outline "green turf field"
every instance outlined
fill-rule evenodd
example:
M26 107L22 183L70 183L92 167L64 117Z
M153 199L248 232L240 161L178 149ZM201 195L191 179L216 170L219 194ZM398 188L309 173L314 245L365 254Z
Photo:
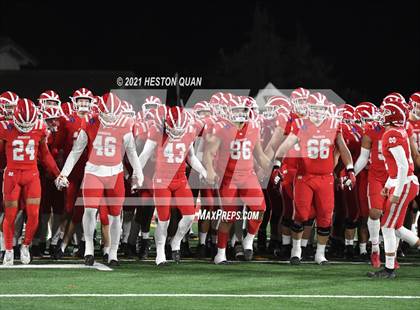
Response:
M367 264L332 264L328 266L319 266L312 264L304 264L298 267L280 263L238 263L222 266L216 266L208 262L185 262L178 265L173 264L158 268L151 262L123 261L121 266L111 271L76 269L0 269L0 309L173 309L271 309L308 307L339 309L420 309L420 266L406 265L399 270L397 279L389 281L367 279L364 274L372 268ZM5 294L113 294L114 296L102 297L86 296L82 297L60 296L27 297L5 296ZM418 296L417 299L361 298L352 299L345 296ZM56 264L58 263L44 260L31 262L33 264ZM202 295L201 294L234 294L230 297ZM344 295L343 298L313 296L315 295ZM145 296L115 296L121 294L148 294ZM306 297L286 296L280 297L277 295L311 295ZM172 294L169 296L153 296L153 294ZM179 294L200 294L193 296ZM251 294L259 296L243 296Z

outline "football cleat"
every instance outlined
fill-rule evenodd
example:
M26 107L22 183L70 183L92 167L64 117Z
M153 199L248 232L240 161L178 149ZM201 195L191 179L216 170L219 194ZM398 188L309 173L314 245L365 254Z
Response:
M54 258L56 260L62 259L64 257L64 253L61 249L61 247L57 247L55 252L54 253L53 259Z
M207 246L203 244L201 244L197 246L197 256L199 259L203 259L207 257Z
M159 253L157 253L155 261L156 265L159 266L163 264L166 264L167 260L166 262L166 257L164 253L162 254L164 255L159 255Z
M31 253L33 257L42 257L42 253L39 245L33 245L31 249Z
M92 255L86 255L84 258L84 264L87 266L93 266L94 262L94 256Z
M234 256L236 260L243 261L245 258L244 249L241 243L237 242L236 242L234 246Z
M221 264L227 264L226 254L222 254L218 252L214 259L214 263L218 265Z
M106 253L104 254L103 255L103 262L106 263L107 263L109 259L109 255Z
M367 275L370 278L390 279L394 279L396 276L396 272L395 274L394 270L389 271L385 269L383 269L378 271L372 272L368 272Z
M315 262L320 265L326 265L328 264L328 260L326 259L324 255L315 255Z
M258 232L257 241L257 247L258 253L265 253L267 250L267 237L266 232L265 232L261 230Z
M352 261L354 258L354 249L353 245L346 245L345 250L345 256L347 260Z
M20 259L22 263L23 264L27 265L28 264L31 262L31 258L29 248L29 246L27 245L22 244L20 250Z
M193 255L190 249L189 242L188 240L184 241L181 241L181 243L180 247L181 253L183 257L192 257Z
M301 261L301 259L299 258L300 257L294 256L290 258L290 264L293 265L299 265Z
M369 261L369 256L367 252L363 252L365 253L361 253L359 257L361 259L359 260L365 261Z
M252 261L253 257L253 250L251 249L245 249L244 252L244 260L247 261Z
M176 251L172 251L172 258L174 261L174 262L178 264L180 262L181 258L181 254L180 250L174 250Z
M6 266L13 266L14 262L14 251L12 250L6 250L4 256L3 261L3 265Z
M380 268L381 264L379 252L372 252L371 255L371 265L374 266L372 267L377 269Z
M140 241L140 244L138 256L140 260L144 260L148 258L150 249L150 239L143 239L143 237Z
M109 267L116 267L120 266L120 264L118 260L110 260L108 264Z

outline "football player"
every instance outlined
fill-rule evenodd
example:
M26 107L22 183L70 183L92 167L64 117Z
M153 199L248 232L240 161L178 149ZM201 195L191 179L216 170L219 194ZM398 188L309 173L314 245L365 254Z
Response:
M155 151L156 157L156 168L153 183L154 197L158 218L158 224L155 232L156 252L156 265L166 264L165 245L169 223L171 209L173 200L182 217L178 224L178 228L171 241L172 259L178 263L181 257L180 250L181 242L186 233L190 230L195 214L195 208L191 190L186 175L186 163L187 159L191 167L199 173L201 178L206 178L207 174L205 169L195 155L193 144L196 136L196 132L195 127L191 126L190 119L185 110L179 107L172 107L155 121L160 125L150 128L148 138L139 157L143 168L146 163Z
M27 219L26 226L25 237L20 250L20 259L23 264L29 264L31 260L29 249L31 243L38 226L39 207L41 195L40 179L37 164L38 156L43 166L55 177L59 174L59 170L53 158L50 153L46 142L47 130L43 121L38 119L38 111L34 103L28 99L19 99L13 114L13 122L2 122L0 128L0 154L5 150L7 160L4 175L4 179L3 190L5 214L3 224L4 239L6 251L3 263L5 265L13 265L14 261L13 244L13 240L15 220L18 210L18 202L23 196Z
M407 112L401 98L386 97L383 102L381 110L381 121L384 131L381 141L383 154L388 177L386 182L380 194L385 197L384 214L381 220L382 235L384 239L385 261L385 268L379 271L367 273L369 277L390 279L395 278L396 260L396 253L398 245L396 237L401 238L412 246L420 247L420 240L414 233L403 226L408 204L417 196L419 189L418 179L414 174L414 165L411 157L409 137L405 129Z
M226 215L220 219L217 244L218 252L214 259L214 264L223 264L227 262L226 255L226 247L231 226L235 219L230 216L245 204L249 210L259 215L248 220L248 232L243 241L244 255L245 260L252 260L253 254L253 240L262 221L265 209L264 196L257 176L254 170L254 159L267 173L272 167L271 162L263 152L260 140L260 129L254 122L250 121L251 113L249 106L234 96L228 96L228 112L226 121L215 126L213 134L209 140L204 154L203 161L208 172L207 183L214 184L220 180L220 186L219 191L223 210ZM217 153L218 159L214 166L214 159Z
M110 233L110 248L108 262L111 266L119 266L117 254L121 230L121 222L120 217L125 194L123 168L123 151L125 150L128 159L133 169L133 188L141 187L143 180L142 170L137 156L132 128L133 124L128 117L121 115L121 101L114 93L107 93L101 97L98 106L99 114L93 116L88 123L84 121L60 175L56 180L58 185L64 184L81 156L85 148L88 147L88 159L86 163L82 187L84 205L85 209L82 221L85 240L85 265L94 265L94 246L93 241L97 210L103 198L108 209Z
M325 248L331 229L332 214L334 207L334 183L333 172L335 164L334 153L337 148L346 169L347 182L349 186L355 184L355 179L351 155L343 139L338 120L334 118L327 119L328 111L327 99L322 93L312 93L307 100L307 107L308 117L297 119L292 125L291 132L276 152L277 166L281 168L281 160L295 144L299 143L301 157L298 160L297 170L294 187L294 209L292 229L292 247L290 264L299 264L301 259L301 240L305 222L309 220L314 207L316 217L318 242L314 261L319 264L324 264L328 262L325 256Z

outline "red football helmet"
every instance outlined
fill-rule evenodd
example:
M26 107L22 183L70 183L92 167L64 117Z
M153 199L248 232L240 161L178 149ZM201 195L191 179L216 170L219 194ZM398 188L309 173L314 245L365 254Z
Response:
M18 95L10 91L5 91L7 92L3 92L0 96L0 105L2 112L2 113L6 119L12 119L13 115L19 99Z
M167 113L167 109L166 105L161 105L156 109L152 109L147 113L148 119L145 120L152 120L155 125L160 128L162 128L164 123L166 119ZM150 116L148 115L151 114Z
M127 116L130 117L134 117L136 113L135 112L132 105L127 101L126 100L122 100L121 103L122 114Z
M251 117L251 110L249 106L247 106L246 101L240 100L240 97L239 97L232 95L229 97L227 105L228 109L228 117L231 122L240 123L249 121Z
M121 100L115 94L111 93L107 93L100 97L98 106L99 114L99 119L102 125L107 126L114 126L120 117L122 112L121 105Z
M388 95L383 99L383 100L381 107L386 104L395 104L397 105L404 110L406 118L408 121L410 111L410 107L409 106L402 95L398 93L392 93Z
M52 90L46 90L39 96L38 101L41 108L41 110L43 110L47 108L60 108L61 102L59 95L54 91Z
M70 97L71 101L74 105L74 109L78 112L87 112L91 111L92 106L95 101L95 98L93 94L89 89L85 88L80 88L74 92L72 97Z
M410 106L413 114L418 118L420 118L420 92L415 92L410 96L409 103Z
M160 106L162 105L161 99L155 96L148 96L145 100L144 104L142 106L143 115L144 115L151 109L156 109Z
M165 122L165 131L171 140L178 140L182 138L185 134L190 123L190 118L184 109L178 106L175 106L168 109Z
M326 96L318 92L311 94L306 101L308 114L309 117L312 122L319 123L325 120L325 119L328 115L329 104L327 99Z
M381 117L380 121L383 126L389 125L398 126L398 127L405 126L407 118L406 117L406 113L405 109L400 100L399 103L397 102L390 103L384 102L381 108Z
M27 133L31 131L34 127L38 119L39 112L36 106L31 100L26 98L21 98L23 99L19 99L13 115L13 121L15 126L20 132Z
M206 117L211 116L213 111L210 105L207 101L199 101L194 105L193 109L195 117L196 117L199 119L205 118Z
M378 109L373 103L369 102L362 102L355 108L354 115L357 121L361 122L363 124L370 122L372 122L378 120Z
M264 118L269 119L274 119L277 115L279 113L283 113L287 114L291 111L292 107L292 106L289 100L290 99L285 96L272 96L267 102L265 105L263 114Z
M42 115L43 118L47 124L48 127L50 131L55 132L59 131L58 130L58 124L57 119L62 116L62 112L61 109L53 108L54 107L50 107L43 110Z
M341 116L342 122L349 124L354 123L355 119L355 108L352 106L348 104L345 104L339 107L339 116Z
M306 115L306 102L308 99L310 95L310 91L306 89L301 87L296 89L292 92L290 96L290 100L293 105L294 112L301 115Z

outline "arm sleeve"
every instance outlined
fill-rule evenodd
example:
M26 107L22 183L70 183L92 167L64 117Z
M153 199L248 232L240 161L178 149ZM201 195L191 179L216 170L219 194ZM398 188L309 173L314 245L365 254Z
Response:
M394 195L400 197L407 179L407 175L409 167L405 152L402 146L398 146L394 147L389 149L389 150L393 156L396 162L398 170L397 175L397 185L395 186Z
M369 159L370 154L370 150L362 147L361 150L360 154L354 166L355 175L359 174L364 168L367 164Z
M128 132L128 133L124 135L123 139L127 157L133 169L133 175L137 175L142 173L142 167L141 167L139 159L137 155L135 141L132 132Z
M42 165L42 166L56 178L60 173L59 169L55 161L48 148L46 140L44 138L44 140L40 142L39 149L39 158Z
M192 143L189 150L188 158L188 162L190 166L202 176L205 178L207 177L207 173L204 167L195 154L195 153L193 145Z
M147 139L142 152L139 156L139 159L142 170L144 168L148 160L152 154L157 144L156 142L149 139Z
M73 145L72 149L69 155L66 160L65 164L61 172L62 175L68 177L74 167L82 154L88 142L88 138L86 133L84 130L80 130L80 131L76 140Z

